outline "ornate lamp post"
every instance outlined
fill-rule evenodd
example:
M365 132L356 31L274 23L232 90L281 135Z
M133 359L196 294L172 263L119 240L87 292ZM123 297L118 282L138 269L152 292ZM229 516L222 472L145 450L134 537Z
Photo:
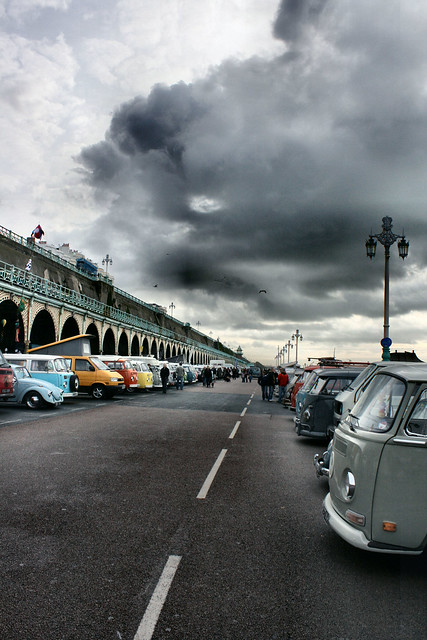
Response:
M398 247L398 252L400 257L404 259L408 256L409 244L404 235L397 235L392 232L392 218L387 216L382 219L382 232L379 234L371 234L365 244L368 258L372 259L375 255L376 251L377 240L384 246L385 254L384 285L384 323L383 327L384 331L381 343L383 349L382 356L382 360L390 361L390 347L392 342L389 336L389 270L390 248L399 238Z
M300 333L298 328L295 333L295 334L292 335L292 340L295 340L296 355L295 359L297 365L298 363L298 341L300 341L304 338L303 337Z
M287 352L287 363L291 362L290 361L290 352L291 350L294 346L289 339L287 343L283 348L285 353Z
M172 318L173 316L174 309L176 308L176 307L172 301L170 305L169 306L170 311L171 309L170 314Z
M110 254L106 254L105 258L103 258L102 262L103 266L105 263L106 267L106 274L108 274L108 266L112 264L113 262L109 255Z

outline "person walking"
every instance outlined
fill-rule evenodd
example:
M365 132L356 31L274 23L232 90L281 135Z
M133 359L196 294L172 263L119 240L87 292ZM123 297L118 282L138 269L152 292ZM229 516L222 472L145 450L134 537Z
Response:
M261 387L262 395L262 400L268 400L268 391L267 387L268 379L267 375L264 371L263 375L259 376L258 379L258 383Z
M162 384L162 390L164 394L166 394L170 372L169 368L167 366L165 362L163 366L160 371L160 375Z
M276 379L275 373L273 369L272 369L267 372L266 376L266 389L267 401L271 401L273 397Z
M176 389L179 390L183 390L184 378L185 372L181 362L178 366L175 371L176 379Z
M279 396L278 401L279 403L283 403L285 397L287 386L289 382L289 377L285 369L282 368L278 376L279 392Z
M212 371L208 365L205 369L205 379L206 387L210 387L211 383L213 387L213 375Z

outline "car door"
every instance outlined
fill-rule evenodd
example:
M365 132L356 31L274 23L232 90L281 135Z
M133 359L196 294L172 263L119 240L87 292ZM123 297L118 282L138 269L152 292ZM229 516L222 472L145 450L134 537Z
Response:
M383 449L379 465L373 503L372 520L372 537L374 541L414 549L426 542L427 530L427 388L423 388L410 414L400 427L396 435L388 440Z

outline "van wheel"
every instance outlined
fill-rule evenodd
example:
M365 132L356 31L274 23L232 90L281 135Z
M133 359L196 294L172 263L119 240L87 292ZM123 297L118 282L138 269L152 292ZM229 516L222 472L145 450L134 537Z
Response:
M79 386L79 381L77 375L73 374L70 378L70 388L71 392L79 391L78 390Z
M104 399L107 397L107 393L105 388L102 384L97 384L92 387L91 392L93 398L98 400Z
M43 399L39 393L35 391L27 393L23 399L23 403L30 409L39 409L43 407L44 403Z

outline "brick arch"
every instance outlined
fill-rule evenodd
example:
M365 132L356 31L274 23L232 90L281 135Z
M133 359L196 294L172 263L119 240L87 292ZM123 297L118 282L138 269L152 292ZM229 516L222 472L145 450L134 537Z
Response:
M36 314L33 319L31 326L29 341L32 347L40 346L55 341L55 325L53 317L49 310L43 307Z

